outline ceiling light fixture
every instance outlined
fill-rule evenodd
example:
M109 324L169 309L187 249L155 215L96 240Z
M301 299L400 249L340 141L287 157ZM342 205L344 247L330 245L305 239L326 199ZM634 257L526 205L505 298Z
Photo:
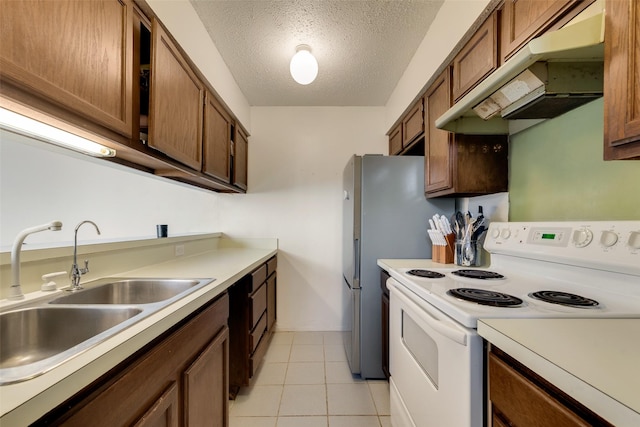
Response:
M4 108L0 108L0 127L4 129L32 137L67 148L97 157L114 157L116 154L116 150L110 148L87 139L55 127L11 111Z
M315 57L311 53L311 48L307 45L300 45L296 47L296 54L292 57L290 65L290 71L291 75L296 82L302 85L307 85L313 82L317 76L318 72L318 63Z

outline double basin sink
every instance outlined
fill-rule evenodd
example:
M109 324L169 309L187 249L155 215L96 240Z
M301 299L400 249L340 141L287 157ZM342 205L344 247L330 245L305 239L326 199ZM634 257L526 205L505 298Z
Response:
M88 288L71 293L59 294L48 301L41 301L35 305L0 313L0 384L8 384L28 380L53 368L122 331L146 317L210 283L216 279L175 279L107 278L84 284Z

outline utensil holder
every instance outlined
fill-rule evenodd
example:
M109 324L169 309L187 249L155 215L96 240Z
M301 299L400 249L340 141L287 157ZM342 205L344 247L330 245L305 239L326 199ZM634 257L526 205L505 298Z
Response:
M482 243L477 240L464 239L455 241L455 264L462 266L478 266L482 265Z
M448 245L432 245L432 261L437 263L450 264L454 262L454 252L453 250L455 242L455 234L449 234L444 236Z

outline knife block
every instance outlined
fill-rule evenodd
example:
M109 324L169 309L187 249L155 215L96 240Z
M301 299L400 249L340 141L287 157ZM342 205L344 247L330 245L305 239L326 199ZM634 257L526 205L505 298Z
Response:
M443 246L433 245L432 248L432 261L438 263L449 264L453 264L454 260L455 234L449 234L444 236L448 244Z

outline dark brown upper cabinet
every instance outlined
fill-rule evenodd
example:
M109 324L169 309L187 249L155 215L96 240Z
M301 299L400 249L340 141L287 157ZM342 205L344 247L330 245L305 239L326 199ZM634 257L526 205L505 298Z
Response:
M421 97L411 108L406 114L402 120L402 147L403 149L407 147L418 138L423 135L425 128L423 99Z
M202 138L203 130L204 86L159 22L155 18L152 22L151 71L149 109L149 146L162 152L168 156L198 171L202 165Z
M508 141L506 135L471 135L455 134L435 127L435 120L452 106L451 67L447 67L428 89L425 95L425 120L427 124L425 134L425 194L427 198L439 197L472 196L507 191L508 187Z
M236 123L235 130L235 135L233 145L233 185L247 191L248 183L248 134Z
M86 123L91 122L98 130L105 129L128 138L132 136L132 81L133 77L132 6L129 0L77 1L69 0L48 1L14 0L2 2L0 20L0 91L3 95L72 124L94 129Z
M559 28L596 0L506 0L502 9L501 30L501 62L506 61L516 52L530 40L549 30Z
M207 92L205 107L204 128L204 159L203 172L208 175L215 177L225 182L229 182L231 178L231 145L233 124L232 119L219 102L215 99L211 93Z
M640 51L638 47L640 40L640 6L636 0L607 0L606 5L604 94L604 156L605 160L630 159L640 159Z
M453 96L456 101L472 89L487 76L497 69L498 65L498 45L497 41L498 29L498 23L497 12L493 12L483 24L455 57L452 64L453 74Z

